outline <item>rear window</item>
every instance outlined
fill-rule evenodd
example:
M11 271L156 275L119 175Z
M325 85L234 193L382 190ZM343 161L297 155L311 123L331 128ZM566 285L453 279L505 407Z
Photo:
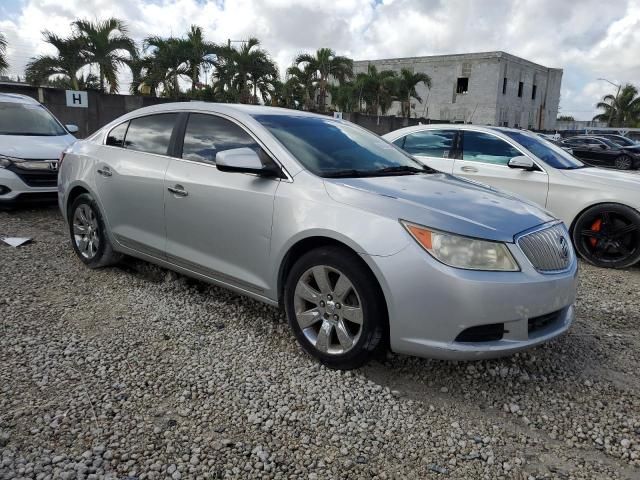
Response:
M24 104L9 102L0 102L0 135L48 136L60 136L68 133L64 127L42 106L38 104Z

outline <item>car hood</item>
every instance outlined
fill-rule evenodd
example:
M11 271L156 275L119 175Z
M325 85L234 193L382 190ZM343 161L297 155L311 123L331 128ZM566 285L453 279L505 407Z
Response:
M326 189L331 198L338 202L382 214L394 219L402 219L452 233L491 240L512 242L516 234L555 219L552 216L537 206L480 184L442 173L435 174L336 179L325 179Z
M19 158L30 159L58 159L62 151L77 140L73 135L67 134L58 136L38 136L16 135L0 135L0 154Z
M579 182L583 185L589 183L595 186L602 187L606 187L613 190L620 189L633 189L640 198L640 173L593 167L587 167L578 169L560 170L563 174Z

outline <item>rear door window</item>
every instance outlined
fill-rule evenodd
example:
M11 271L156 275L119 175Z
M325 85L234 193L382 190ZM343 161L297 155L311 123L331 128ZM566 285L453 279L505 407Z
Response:
M175 125L178 113L165 113L146 116L132 119L126 134L125 145L127 149L148 153L163 155L167 155L173 129Z
M425 131L411 133L404 137L404 141L402 148L411 155L432 157L439 158L454 158L454 142L457 131L451 130L427 130Z

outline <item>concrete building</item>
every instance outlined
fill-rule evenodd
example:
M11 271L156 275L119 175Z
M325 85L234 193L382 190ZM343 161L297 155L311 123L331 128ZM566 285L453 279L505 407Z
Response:
M549 68L503 52L492 52L358 61L354 61L354 74L366 72L369 64L375 65L378 70L393 70L398 72L403 68L426 73L432 78L432 86L429 91L422 83L416 89L423 102L412 99L412 117L423 117L431 120L540 129L554 129L559 105L562 69ZM387 115L400 115L400 102L395 102Z

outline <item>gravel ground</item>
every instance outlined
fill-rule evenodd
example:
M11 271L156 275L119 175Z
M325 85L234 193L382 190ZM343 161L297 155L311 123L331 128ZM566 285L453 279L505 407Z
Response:
M33 236L35 242L17 249L0 244L0 478L367 478L569 479L640 478L640 344L637 333L640 322L640 267L624 271L601 270L582 264L576 323L568 335L536 350L504 359L471 363L454 363L389 355L387 360L350 373L330 371L300 352L279 310L136 260L129 260L121 267L90 271L74 256L56 208L0 213L0 234Z

